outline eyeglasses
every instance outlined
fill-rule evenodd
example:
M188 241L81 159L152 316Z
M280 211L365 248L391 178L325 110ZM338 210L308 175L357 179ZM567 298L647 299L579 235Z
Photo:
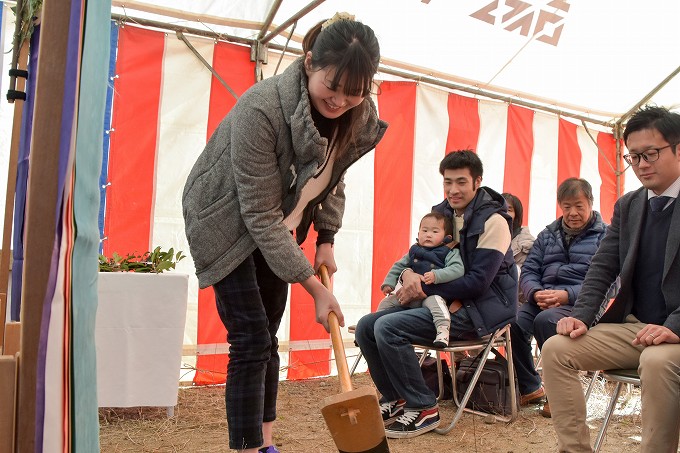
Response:
M674 144L670 144L662 147L656 148L652 148L642 153L633 153L624 155L623 158L629 165L636 166L640 164L641 159L644 159L644 161L649 163L654 162L658 160L660 151L666 148L673 147L679 143Z

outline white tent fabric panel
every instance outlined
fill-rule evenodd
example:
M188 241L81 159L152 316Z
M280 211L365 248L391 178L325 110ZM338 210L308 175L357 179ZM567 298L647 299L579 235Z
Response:
M477 151L484 165L484 171L483 184L502 192L505 170L505 156L508 116L506 104L497 102L487 101L480 101L479 106L480 128Z
M205 143L206 139L212 73L193 55L182 41L170 37L165 42L165 57L163 61L163 73L159 119L159 137L157 145L155 193L152 239L152 244L162 245L166 251L170 243L176 251L183 250L188 256L178 264L177 270L190 275L190 287L185 344L196 344L196 332L198 287L191 257L188 253L189 248L184 231L184 223L182 215L181 198L184 183L201 149L197 144ZM188 39L206 61L212 62L214 45L212 40L200 38ZM186 74L191 74L191 83L187 83Z
M556 194L558 183L557 179L558 141L558 118L548 115L542 115L537 113L534 118L533 132L534 138L534 151L531 168L531 179L529 209L530 215L528 223L531 232L536 235L548 224L556 218ZM541 213L540 220L538 214Z
M425 213L430 211L431 206L442 200L444 196L441 176L438 171L440 162L443 156L441 151L446 149L448 127L447 104L447 93L427 86L421 85L417 91L417 97L415 121L415 135L413 169L413 190L412 195L413 213L411 217L411 237L415 241L419 227L420 220Z
M581 150L581 166L580 173L581 177L589 181L598 181L600 177L598 170L598 160L599 156L597 147L588 133L583 127L577 127L577 136L578 144ZM600 184L591 184L593 191L593 195L594 199L593 208L599 211L600 207Z

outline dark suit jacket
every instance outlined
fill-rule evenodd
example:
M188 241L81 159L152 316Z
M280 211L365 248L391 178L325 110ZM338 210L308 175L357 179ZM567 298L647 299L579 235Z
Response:
M615 279L620 276L620 290L611 307L607 310L598 322L622 323L625 318L632 310L634 294L632 284L634 276L635 264L640 248L644 246L644 240L641 241L641 231L648 206L647 189L641 188L634 192L626 194L616 202L612 222L593 259L571 315L589 326L595 322L606 294ZM666 247L662 280L662 292L665 298L668 316L663 325L680 336L680 208L676 204L672 217Z

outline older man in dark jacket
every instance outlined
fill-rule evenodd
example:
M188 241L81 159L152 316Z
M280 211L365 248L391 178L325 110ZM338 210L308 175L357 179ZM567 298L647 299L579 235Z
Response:
M535 336L539 349L550 336L556 335L556 326L559 319L569 316L580 290L592 258L605 234L606 228L599 213L592 209L593 197L591 185L585 179L569 178L560 185L557 192L557 199L563 215L545 228L538 236L523 266L520 281L520 287L527 301L520 309L511 330L513 349L513 359L517 373L522 405L542 401L545 395L541 379L534 366L530 337ZM543 415L549 417L549 408L544 408Z

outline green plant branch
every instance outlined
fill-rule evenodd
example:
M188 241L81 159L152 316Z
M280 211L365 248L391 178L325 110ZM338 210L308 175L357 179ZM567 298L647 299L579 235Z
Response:
M151 273L161 273L167 270L174 269L177 263L187 256L181 251L175 253L173 247L166 251L162 251L160 246L150 252L148 251L140 255L132 254L122 256L115 252L111 258L99 254L99 272L128 272Z

